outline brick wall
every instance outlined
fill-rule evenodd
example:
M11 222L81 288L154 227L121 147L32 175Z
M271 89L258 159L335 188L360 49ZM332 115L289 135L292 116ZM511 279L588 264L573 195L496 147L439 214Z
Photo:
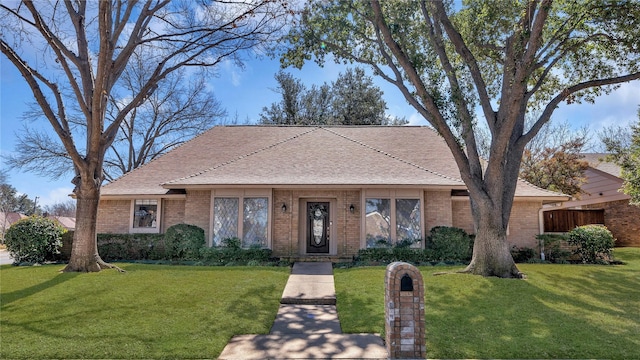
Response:
M185 222L185 202L184 198L179 200L163 200L162 205L162 227L161 232L164 233L171 226Z
M435 226L452 226L453 222L452 203L449 189L448 191L425 191L424 196L424 204L426 205L425 214L425 234L428 234L429 230Z
M293 232L293 212L297 213L297 202L291 201L292 192L288 190L274 190L272 197L273 201L272 224L272 248L274 256L293 256L298 253L297 234ZM286 212L282 212L282 204L285 204L287 208Z
M306 215L306 208L301 208L301 204L307 199L311 201L320 200L330 200L331 204L332 234L330 241L335 241L335 248L337 255L342 257L355 255L360 247L360 191L354 190L308 190L274 190L273 194L272 233L272 249L275 256L298 256L306 251L301 246L305 245L306 235L301 233L301 223ZM287 204L287 211L282 213L282 203ZM354 213L349 212L350 204L354 204Z
M540 201L514 201L510 219L508 235L507 239L510 244L520 247L527 247L537 249L538 243L534 237L540 233L539 222L539 215L538 211L542 205ZM453 217L452 226L461 228L471 235L475 232L473 223L473 219L470 207L470 202L467 200L457 200L452 202L452 207Z
M129 232L129 225L131 209L131 200L101 200L99 204L97 218L97 233L112 233L125 234Z
M514 245L518 247L526 247L538 250L538 242L535 237L540 233L539 212L538 212L542 205L541 201L514 201L509 224L509 233L507 239L510 245Z
M471 234L475 233L474 224L470 206L470 202L467 197L466 199L462 200L461 199L452 201L452 211L454 215L453 217L452 226L460 228Z
M604 209L605 225L612 233L616 241L615 245L619 247L624 246L629 246L640 247L640 207L629 205L629 200L620 200L611 202L583 206L584 209Z
M184 213L184 223L197 226L205 230L205 239L207 239L207 244L210 244L211 239L210 228L211 194L211 190L197 191L188 190L186 195Z

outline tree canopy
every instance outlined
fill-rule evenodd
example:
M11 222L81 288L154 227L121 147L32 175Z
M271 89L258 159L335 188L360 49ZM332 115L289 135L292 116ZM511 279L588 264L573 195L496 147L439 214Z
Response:
M522 277L510 255L506 232L508 226L524 148L548 121L559 104L594 100L599 95L611 91L615 85L640 78L640 4L636 1L586 1L521 0L499 1L469 0L455 6L445 1L317 1L308 2L301 14L301 26L292 28L281 60L284 65L303 66L304 62L313 59L322 64L330 53L338 61L355 62L370 66L374 74L396 86L410 105L436 129L450 148L469 192L476 236L472 261L465 271L486 276ZM485 122L491 136L488 162L481 161L475 129L479 121ZM534 111L540 112L528 127L525 118Z
M612 161L621 167L621 176L624 182L621 190L631 197L630 204L640 207L640 107L638 110L638 120L636 124L632 125L630 131L626 128L619 128L616 130L605 132L601 135L601 139L605 145L608 153L608 160Z
M260 124L315 125L401 125L407 122L402 119L393 118L385 114L387 107L383 97L383 91L373 83L373 79L365 74L362 68L348 68L344 73L340 73L337 79L329 84L325 82L319 86L314 84L309 88L290 74L280 71L274 76L279 85L275 91L283 96L280 101L263 108L260 114Z
M12 3L0 3L0 51L20 73L29 86L39 107L57 136L56 141L73 163L75 176L73 180L77 206L76 228L70 260L64 271L97 271L110 265L102 261L97 251L96 234L96 220L101 185L104 179L105 154L116 138L120 128L129 115L157 91L161 81L184 68L213 69L223 61L242 62L241 55L278 37L292 11L285 0L223 1L207 0L198 2L161 0L127 1L123 0L39 2L24 0ZM123 87L124 75L137 56L143 57L147 71L139 73L137 90L118 99L117 111L107 116L110 100ZM82 131L74 132L78 121L82 122Z
M583 151L590 137L587 128L579 130L573 130L568 122L557 124L550 122L545 125L534 139L525 146L520 172L521 178L539 187L573 196L579 197L582 192L581 188L586 180L584 173L589 164L584 159Z

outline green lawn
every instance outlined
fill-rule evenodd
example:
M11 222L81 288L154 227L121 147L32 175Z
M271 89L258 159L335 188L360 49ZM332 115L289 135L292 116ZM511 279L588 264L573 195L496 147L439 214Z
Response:
M61 274L58 266L24 267L1 266L0 271L0 358L215 358L234 334L269 333L288 274L288 268L233 267L229 268L123 264L126 274L109 271L93 274ZM433 272L456 268L422 267L426 290L427 355L432 358L593 358L640 359L640 249L616 249L615 256L629 263L623 266L599 266L522 264L520 268L529 275L528 280L508 280L455 274L432 277ZM339 316L345 332L384 332L384 267L335 269Z
M421 267L425 284L425 308L428 358L589 358L640 359L640 248L615 249L616 258L625 261L628 265L612 266L522 264L518 267L528 275L528 280L516 280L489 278L458 274L435 276L431 275L443 268ZM384 332L384 267L335 270L338 311L344 332Z
M2 266L0 270L0 335L0 359L34 358L214 358L218 356L230 338L236 334L268 333L277 312L281 295L289 273L289 268L245 268L193 267L125 264L126 274L110 271L93 274L79 274L59 273L61 266L22 267Z

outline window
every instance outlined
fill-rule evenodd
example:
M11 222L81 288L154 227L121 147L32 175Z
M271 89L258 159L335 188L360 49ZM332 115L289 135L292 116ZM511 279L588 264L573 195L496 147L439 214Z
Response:
M243 235L242 239L243 247L258 246L263 247L267 247L268 215L268 198L244 198L244 202Z
M159 210L160 205L158 199L137 199L133 201L133 215L131 228L131 232L159 232Z
M415 241L422 238L420 225L421 221L420 210L420 201L417 199L396 199L396 241L413 241L412 247L420 247L420 243Z
M238 198L215 198L214 203L214 238L213 236L214 245L221 245L222 240L229 238L238 237L238 215L239 211L238 204Z
M241 239L242 247L248 247L255 246L264 247L268 246L268 197L214 197L213 222L213 245L220 246L224 239L236 237Z
M390 199L366 199L366 218L365 222L366 232L366 247L368 248L391 243L391 234Z
M422 222L420 200L415 198L365 198L365 222L366 248L385 246L402 241L413 241L412 247L422 247L420 241L422 237L421 220Z

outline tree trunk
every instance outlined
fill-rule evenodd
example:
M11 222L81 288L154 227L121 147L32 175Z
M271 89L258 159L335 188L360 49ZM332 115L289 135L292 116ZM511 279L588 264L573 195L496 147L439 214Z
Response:
M97 242L96 225L100 188L89 181L80 180L76 191L77 201L77 211L76 226L74 234L70 259L68 264L63 271L66 272L98 272L102 269L98 262L99 257L97 249Z
M502 226L502 216L501 212L490 209L479 209L478 216L474 216L474 221L476 229L472 260L468 266L463 272L487 277L492 276L504 278L525 278L524 274L520 272L515 263L509 249L506 233L506 226Z
M65 272L98 272L105 268L114 268L123 273L123 270L115 266L104 262L98 254L96 225L97 221L97 215L100 193L100 185L92 179L88 181L80 180L76 190L77 203L76 218L76 224L69 263L62 271Z

